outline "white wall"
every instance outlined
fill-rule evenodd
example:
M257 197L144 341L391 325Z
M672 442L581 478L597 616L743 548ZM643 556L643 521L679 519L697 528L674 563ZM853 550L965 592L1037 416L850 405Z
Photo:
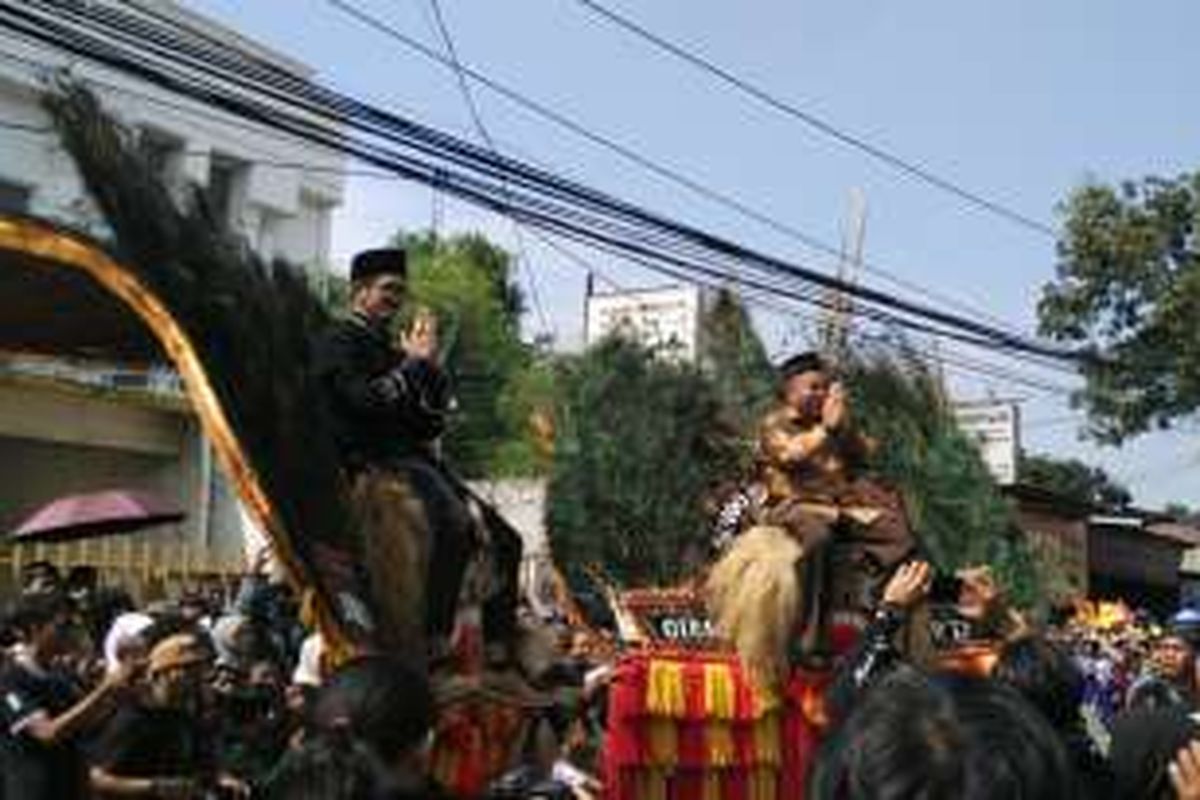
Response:
M238 198L233 207L233 225L268 259L280 257L316 273L329 270L332 212L344 199L344 160L340 155L289 138L132 79L0 31L0 121L47 130L36 132L0 128L0 180L32 188L28 212L105 237L108 231L84 191L71 159L48 130L51 121L38 102L47 68L66 68L96 91L108 109L133 130L151 130L159 138L177 141L182 148L175 160L180 180L207 186L214 155L241 163ZM146 481L178 498L190 515L179 533L222 554L240 552L245 532L236 497L207 455L193 416L119 406L94 398L67 399L52 392L20 391L0 386L0 474L6 474L7 490L0 493L0 517L18 513L17 506L100 482ZM311 76L311 69L167 0L137 0L294 73Z
M292 139L86 62L68 60L63 54L27 42L7 32L0 32L0 50L30 64L0 57L0 120L48 129L50 120L37 101L42 82L33 65L67 67L99 94L106 106L133 129L148 128L183 143L182 173L185 180L207 186L213 154L246 163L243 194L233 223L254 247L265 241L264 257L280 256L313 270L328 269L331 214L342 201L344 188L344 160L340 155ZM30 213L69 222L103 236L103 226L87 202L71 161L52 134L0 129L0 180L33 186ZM264 237L261 223L265 216L275 233ZM251 48L252 44L229 31L230 38ZM282 60L290 69L299 69L294 62ZM187 13L190 22L200 18Z

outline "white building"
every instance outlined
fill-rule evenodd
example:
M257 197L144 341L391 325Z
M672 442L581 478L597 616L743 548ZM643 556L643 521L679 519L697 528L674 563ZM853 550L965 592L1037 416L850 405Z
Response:
M1012 485L1017 481L1019 455L1021 451L1020 422L1019 406L1013 401L988 400L984 401L954 403L952 409L960 430L979 448L981 456L995 480L1002 485Z
M317 281L329 272L331 214L343 199L344 165L342 156L228 115L188 99L0 31L0 169L0 212L16 212L58 221L105 239L108 231L85 193L69 156L60 145L38 100L46 71L65 68L92 88L111 112L145 140L170 186L203 186L212 208L267 259L280 257L307 270ZM179 503L189 516L173 534L159 531L146 537L172 538L199 559L229 563L238 560L249 532L237 501L217 469L195 419L169 374L108 365L37 361L0 353L0 472L6 475L4 492L0 492L0 535L30 508L61 494L121 486L152 489ZM276 67L307 77L312 69L168 0L136 0L137 4L186 27L206 33Z
M0 31L0 118L8 124L0 132L0 210L24 212L81 226L102 235L102 225L83 192L70 159L49 129L50 121L37 100L48 70L67 68L95 90L108 109L145 139L169 180L178 186L188 182L207 189L212 207L267 258L278 256L317 272L328 268L332 211L342 201L344 176L342 156L222 113L210 107ZM274 66L310 78L312 69L168 0L136 0L181 25L204 32Z
M585 346L590 346L610 336L616 335L627 337L667 357L695 362L700 348L701 325L706 299L705 293L695 285L642 290L624 291L590 295L587 299L585 326Z

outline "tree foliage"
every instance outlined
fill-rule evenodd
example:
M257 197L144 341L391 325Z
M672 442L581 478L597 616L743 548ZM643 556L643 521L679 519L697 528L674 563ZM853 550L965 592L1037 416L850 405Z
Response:
M444 238L428 232L397 236L397 243L407 249L409 266L409 311L422 306L433 310L439 318L442 356L452 381L458 405L445 438L445 450L455 467L471 478L514 472L515 463L505 463L504 457L524 461L513 453L526 438L524 422L506 415L503 400L512 382L528 368L534 358L531 348L520 339L521 298L510 280L510 256L478 234L465 234Z
M1088 465L1076 459L1058 459L1044 455L1022 456L1019 465L1019 478L1024 483L1054 492L1078 504L1113 511L1127 507L1133 500L1127 488L1114 480L1102 469Z
M1019 603L1030 604L1040 597L1040 579L1029 548L1017 530L1012 511L983 462L975 445L958 429L939 382L922 360L914 356L871 353L855 355L847 364L845 378L851 394L855 421L879 445L872 462L875 473L902 493L912 523L928 555L938 568L948 570L970 565L989 564Z
M667 585L689 575L698 563L688 556L707 550L708 521L702 504L706 494L716 483L737 474L739 458L738 440L712 381L697 367L656 358L652 352L621 339L609 339L579 357L564 361L557 376L559 400L555 416L556 433L553 466L548 496L547 521L556 562L568 569L600 565L623 585Z
M1038 310L1041 332L1059 340L1083 345L1097 356L1082 367L1088 383L1077 399L1089 412L1091 434L1104 441L1115 442L1148 430L1166 428L1200 408L1200 279L1200 255L1196 235L1200 212L1200 177L1200 173L1173 179L1149 178L1120 186L1086 185L1076 190L1065 204L1056 280L1045 286Z
M701 321L700 364L712 381L715 389L733 424L748 436L758 420L773 400L775 375L764 346L754 330L750 316L737 296L728 290L721 290L706 310Z

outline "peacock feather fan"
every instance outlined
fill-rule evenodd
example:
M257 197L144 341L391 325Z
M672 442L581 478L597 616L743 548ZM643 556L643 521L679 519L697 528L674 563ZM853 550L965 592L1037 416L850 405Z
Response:
M63 81L44 96L44 103L86 186L111 228L116 256L168 306L196 350L227 418L299 560L312 573L314 545L319 541L354 556L361 551L352 534L346 488L340 472L335 445L322 414L308 366L312 337L328 320L326 311L299 270L278 260L269 265L212 218L200 189L194 188L178 203L160 180L139 147L136 136L107 114L94 94L81 85ZM314 574L294 576L307 585L314 585Z

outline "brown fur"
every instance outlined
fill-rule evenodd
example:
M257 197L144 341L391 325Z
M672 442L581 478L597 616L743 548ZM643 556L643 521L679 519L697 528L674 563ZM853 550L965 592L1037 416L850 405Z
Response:
M352 513L362 544L364 558L382 639L391 651L424 660L425 582L431 547L431 534L428 521L419 499L405 480L394 473L372 470L356 478L351 497Z
M761 526L749 530L737 538L709 574L707 585L709 603L719 635L731 641L755 682L764 688L773 689L781 685L787 673L789 644L802 602L799 567L804 552L799 543L781 528Z

